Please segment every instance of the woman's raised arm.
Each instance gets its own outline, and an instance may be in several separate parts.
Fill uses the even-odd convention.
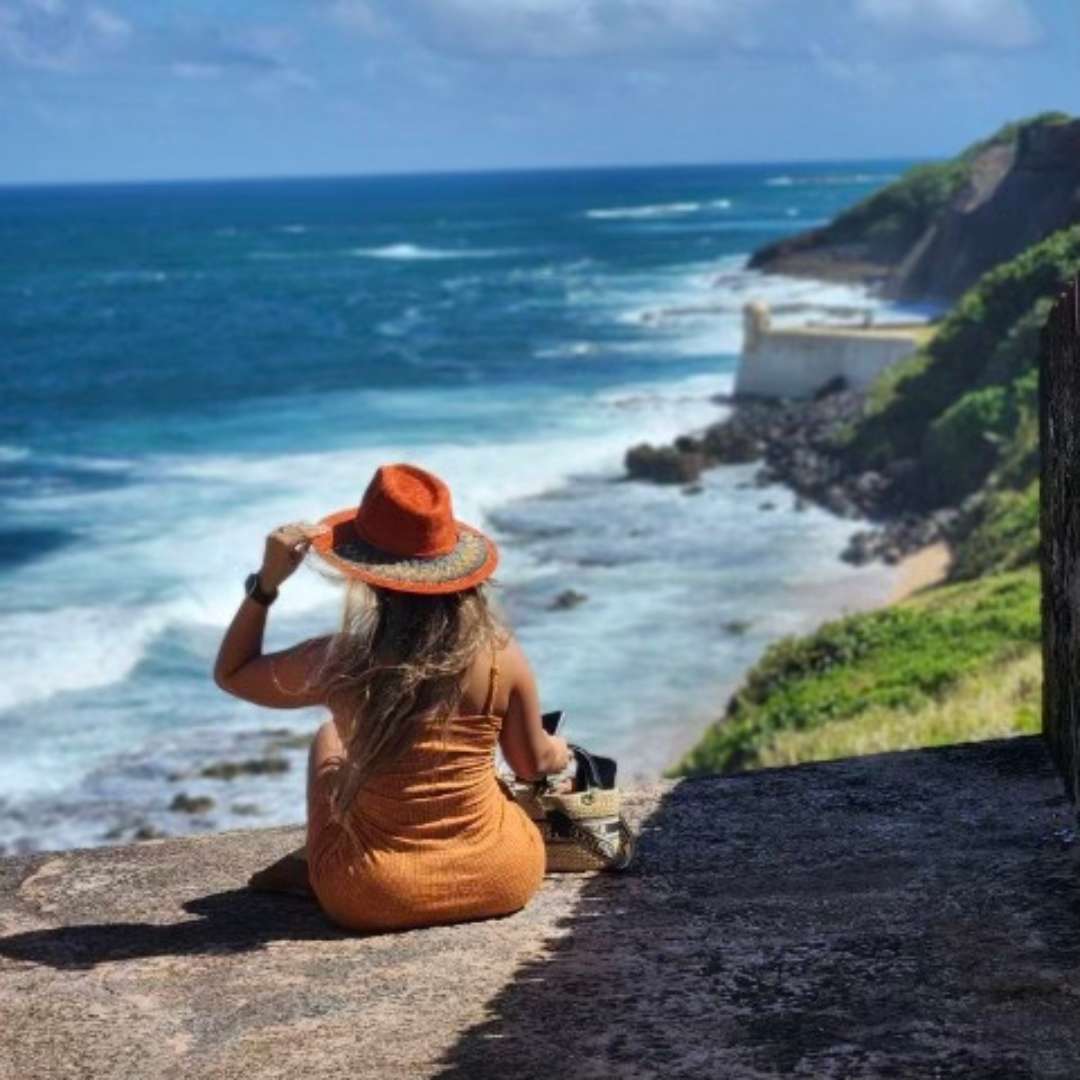
[[[296,523],[277,528],[267,537],[263,562],[254,582],[238,609],[223,638],[214,668],[214,679],[218,686],[232,695],[255,704],[273,708],[300,708],[324,703],[321,694],[313,688],[313,678],[325,656],[328,638],[312,639],[277,653],[263,654],[263,639],[269,607],[276,598],[280,587],[301,563],[314,537],[324,531],[324,527]]]

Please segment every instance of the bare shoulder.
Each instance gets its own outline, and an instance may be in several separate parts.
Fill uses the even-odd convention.
[[[500,642],[495,654],[495,657],[501,672],[508,673],[517,665],[524,661],[524,654],[516,638],[508,632]]]
[[[534,677],[528,660],[521,646],[515,637],[508,633],[504,642],[497,655],[497,659],[502,677],[507,686],[511,686],[531,683]]]

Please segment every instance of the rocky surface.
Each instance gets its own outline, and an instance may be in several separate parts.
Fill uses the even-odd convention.
[[[843,215],[831,225],[773,243],[754,254],[750,266],[769,272],[821,279],[865,282],[885,295],[909,299],[956,299],[985,272],[1061,228],[1080,220],[1080,119],[1067,123],[1027,123],[1012,137],[1002,141],[988,140],[963,165],[964,181],[942,208],[923,221],[917,198],[906,200],[912,223],[898,230],[881,228],[883,222],[866,215]],[[882,212],[902,213],[892,204]]]
[[[872,526],[856,534],[841,557],[855,565],[877,560],[892,564],[928,545],[947,538],[960,513],[955,509],[940,509],[928,514],[912,511],[908,491],[911,463],[898,461],[886,472],[854,469],[835,448],[836,432],[859,417],[865,396],[835,383],[824,388],[815,400],[793,402],[738,399],[730,402],[731,414],[698,436],[682,436],[669,447],[638,446],[627,453],[625,464],[630,479],[685,483],[695,481],[703,470],[721,465],[762,461],[755,480],[762,486],[779,482],[791,488],[800,499],[813,502],[844,518],[870,520]],[[641,467],[641,461],[662,459],[668,463],[660,475]]]
[[[874,1080],[927,1077],[961,1080],[1074,1080],[1080,1071],[1080,929],[1076,921],[1077,869],[1072,813],[1039,739],[1021,739],[640,788],[629,794],[628,811],[641,833],[640,861],[628,875],[550,877],[528,909],[508,919],[384,936],[344,935],[302,898],[251,894],[241,887],[247,875],[297,843],[299,830],[258,831],[0,860],[0,1076],[14,1080],[94,1080],[459,1077],[463,1080],[574,1077]]]

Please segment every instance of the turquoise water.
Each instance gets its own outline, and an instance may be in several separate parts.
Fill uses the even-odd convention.
[[[503,548],[500,602],[536,666],[546,706],[567,709],[571,735],[620,758],[626,773],[656,774],[722,706],[724,693],[771,638],[806,627],[862,580],[835,560],[852,524],[792,510],[790,495],[749,486],[752,469],[718,469],[698,495],[619,482],[625,447],[698,427],[722,415],[712,396],[730,387],[741,338],[741,306],[752,297],[803,303],[802,318],[833,304],[868,303],[855,289],[763,278],[744,269],[749,250],[824,219],[893,176],[900,166],[879,164],[611,170],[429,177],[0,190],[0,738],[0,845],[53,848],[125,838],[138,822],[171,832],[298,819],[302,811],[301,772],[216,784],[195,775],[210,759],[259,756],[282,737],[312,730],[316,715],[261,712],[221,696],[207,678],[217,642],[270,527],[354,504],[378,462],[415,460],[450,480],[460,516],[490,530]],[[271,646],[333,627],[340,598],[316,572],[295,577],[272,619]],[[212,794],[217,806],[201,820],[168,812],[178,790]],[[572,611],[550,610],[566,587],[589,596]],[[723,629],[735,620],[750,626],[739,636]]]

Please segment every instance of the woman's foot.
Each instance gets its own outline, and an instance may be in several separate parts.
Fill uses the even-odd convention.
[[[248,887],[255,890],[291,893],[306,896],[313,895],[308,878],[308,863],[302,848],[296,852],[291,852],[267,867],[254,873],[249,879]]]

